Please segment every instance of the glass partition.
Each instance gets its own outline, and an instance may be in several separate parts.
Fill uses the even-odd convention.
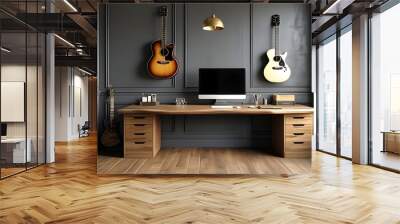
[[[400,4],[399,4],[379,14],[374,15],[371,20],[372,47],[371,52],[372,67],[370,83],[371,81],[371,95],[370,102],[371,106],[370,117],[371,155],[371,162],[376,165],[400,171],[400,102],[399,98],[400,94],[400,68],[397,55],[400,50],[400,43],[399,45],[400,33],[393,27],[398,27],[398,21],[400,21]]]
[[[333,36],[323,43],[320,44],[317,51],[318,57],[317,61],[318,65],[318,85],[317,89],[318,93],[317,100],[318,109],[317,116],[318,116],[317,123],[318,128],[317,133],[317,149],[323,151],[335,154],[337,149],[336,135],[337,131],[336,116],[336,100],[337,90],[336,85],[337,81],[336,56],[336,36]]]
[[[45,46],[46,42],[45,35],[28,24],[15,19],[13,16],[0,12],[0,40],[1,54],[0,59],[1,103],[0,107],[1,113],[0,174],[0,179],[4,178],[37,166],[41,164],[45,163],[45,72],[45,63],[46,57]],[[21,0],[18,4],[20,12],[36,13],[39,9],[38,5],[39,1],[26,2]]]
[[[37,165],[38,153],[38,143],[37,139],[38,125],[38,107],[37,109],[38,101],[37,103],[38,93],[37,95],[38,90],[37,86],[38,82],[38,68],[37,64],[38,60],[38,51],[37,47],[38,37],[37,33],[29,30],[27,34],[27,70],[26,93],[27,91],[26,97],[27,128],[27,151],[31,151],[29,154],[30,158],[27,164],[28,169]]]
[[[26,48],[26,32],[16,32],[12,33],[1,33],[1,45],[2,49],[1,56],[1,121],[2,128],[1,147],[1,172],[2,178],[26,170],[26,162],[30,162],[31,154],[31,150],[26,150],[28,146],[26,140],[26,109],[25,111],[27,65],[26,64],[27,55]]]
[[[344,30],[340,37],[340,83],[339,81],[340,89],[340,94],[339,92],[340,100],[340,155],[348,158],[352,158],[352,33],[351,26],[350,26]]]

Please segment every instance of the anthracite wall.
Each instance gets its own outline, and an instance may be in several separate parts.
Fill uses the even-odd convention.
[[[309,4],[223,3],[131,4],[100,4],[98,19],[98,120],[98,128],[100,136],[103,129],[105,112],[105,93],[107,82],[116,90],[116,107],[118,108],[138,102],[143,93],[157,93],[161,103],[174,103],[176,97],[184,97],[192,104],[206,104],[211,102],[197,99],[198,69],[202,67],[246,67],[246,89],[249,103],[252,99],[250,94],[259,93],[268,98],[274,93],[295,93],[299,103],[312,105],[311,80],[311,14]],[[249,147],[258,142],[266,142],[269,136],[268,119],[248,116],[162,116],[163,146],[174,147]],[[147,73],[146,64],[151,54],[150,43],[160,37],[159,6],[168,6],[168,39],[176,44],[176,56],[179,62],[180,68],[175,78],[164,80],[154,79]],[[263,76],[263,69],[266,63],[266,51],[273,47],[273,33],[271,25],[271,16],[275,13],[281,15],[280,36],[280,51],[288,51],[287,63],[292,68],[292,76],[288,81],[280,84],[268,83]],[[224,21],[225,29],[218,32],[209,32],[201,30],[202,20],[214,13]]]

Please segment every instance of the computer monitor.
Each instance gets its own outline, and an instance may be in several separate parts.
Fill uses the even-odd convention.
[[[1,123],[1,135],[2,137],[7,136],[7,124],[5,123]]]
[[[199,99],[229,100],[234,99],[246,99],[246,79],[245,68],[199,68]]]

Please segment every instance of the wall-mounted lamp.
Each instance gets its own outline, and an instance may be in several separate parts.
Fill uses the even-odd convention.
[[[217,31],[222,30],[224,29],[224,25],[221,19],[219,18],[213,13],[210,17],[206,18],[203,22],[203,30],[210,31]]]
[[[1,47],[1,49],[0,47],[1,51],[8,53],[9,53],[12,51],[4,47]]]

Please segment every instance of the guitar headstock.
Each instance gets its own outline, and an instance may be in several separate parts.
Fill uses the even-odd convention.
[[[280,24],[280,16],[278,15],[273,15],[271,18],[271,22],[272,26],[279,26]]]
[[[162,6],[161,8],[160,6],[160,12],[159,10],[160,16],[167,16],[168,8],[166,6]]]

